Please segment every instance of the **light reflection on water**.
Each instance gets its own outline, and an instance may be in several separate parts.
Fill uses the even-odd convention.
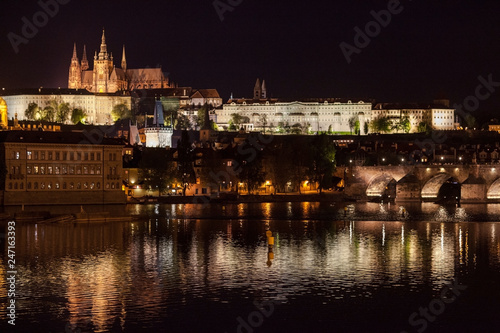
[[[125,329],[134,330],[163,327],[167,323],[174,323],[173,332],[189,324],[194,331],[198,331],[198,323],[188,322],[195,310],[201,321],[208,321],[222,330],[235,331],[230,324],[256,300],[271,299],[288,309],[301,306],[299,300],[313,298],[317,307],[379,299],[382,290],[401,290],[406,298],[428,290],[435,297],[444,285],[458,276],[465,277],[481,264],[500,271],[500,243],[494,222],[462,222],[473,220],[482,212],[473,207],[455,208],[423,205],[422,210],[406,205],[407,215],[403,218],[401,205],[364,204],[347,206],[347,213],[342,204],[304,203],[265,203],[209,206],[195,205],[163,205],[127,206],[128,211],[141,217],[138,221],[101,224],[17,224],[18,311],[20,323],[42,324],[54,331],[63,331],[67,322],[73,327],[89,327],[96,332]],[[274,258],[269,268],[269,256],[265,233],[267,222],[275,237]],[[0,258],[0,298],[6,299],[6,256]],[[0,317],[5,318],[6,302],[0,301]],[[215,315],[224,312],[230,319]]]

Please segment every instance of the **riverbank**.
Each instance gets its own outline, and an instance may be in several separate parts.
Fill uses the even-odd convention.
[[[197,204],[210,203],[254,203],[277,202],[341,202],[346,200],[342,192],[322,192],[324,193],[292,194],[248,195],[238,195],[234,194],[228,195],[222,195],[216,198],[212,198],[208,196],[168,196],[140,198],[134,198],[127,203],[132,204],[136,203],[147,204],[156,203],[187,204],[193,203]]]

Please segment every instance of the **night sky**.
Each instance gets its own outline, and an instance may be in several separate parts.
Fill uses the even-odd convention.
[[[108,50],[113,52],[116,66],[120,65],[122,44],[126,45],[128,68],[161,66],[178,85],[198,88],[217,88],[225,101],[233,91],[235,97],[251,97],[256,77],[265,78],[270,96],[285,98],[321,97],[371,98],[379,102],[430,102],[434,97],[444,95],[457,104],[475,92],[479,75],[486,77],[491,73],[494,81],[500,82],[500,18],[500,1],[453,1],[401,0],[401,13],[392,15],[391,22],[357,54],[352,54],[352,62],[348,64],[339,46],[342,41],[354,45],[355,27],[365,28],[366,24],[374,19],[370,12],[386,9],[389,1],[360,1],[356,0],[318,1],[220,0],[220,4],[233,2],[233,10],[224,12],[222,22],[212,0],[116,1],[72,0],[59,7],[59,12],[26,43],[19,45],[19,53],[15,53],[7,36],[10,31],[22,36],[23,15],[33,22],[33,15],[42,9],[36,1],[3,0],[0,18],[0,87],[67,87],[68,71],[73,45],[76,41],[80,60],[84,43],[90,60],[99,46],[103,26],[106,30]],[[500,90],[481,103],[477,115],[494,114],[500,107]]]

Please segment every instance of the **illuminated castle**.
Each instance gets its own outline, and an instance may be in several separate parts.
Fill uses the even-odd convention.
[[[103,29],[102,39],[99,53],[95,52],[93,70],[89,70],[89,63],[87,59],[85,45],[84,47],[82,61],[78,60],[75,43],[69,71],[68,89],[85,89],[91,92],[98,93],[112,93],[125,90],[130,91],[136,89],[146,89],[171,88],[170,82],[160,68],[150,68],[128,69],[125,54],[125,46],[123,50],[121,64],[121,69],[114,66],[112,53],[108,53],[105,38],[105,34]]]

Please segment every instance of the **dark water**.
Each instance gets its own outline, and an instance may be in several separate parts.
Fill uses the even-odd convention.
[[[500,223],[500,205],[472,205],[459,208],[425,204],[412,206],[369,204],[344,205],[323,203],[264,203],[231,205],[137,205],[111,208],[140,217],[134,222],[75,224],[17,224],[16,239],[17,279],[17,310],[16,331],[23,332],[402,332],[500,332]],[[12,331],[6,320],[7,293],[6,272],[7,256],[5,250],[0,258],[0,331]],[[270,254],[265,231],[269,226],[275,238],[275,245]],[[76,207],[57,208],[59,214]],[[7,246],[2,238],[2,249]]]

